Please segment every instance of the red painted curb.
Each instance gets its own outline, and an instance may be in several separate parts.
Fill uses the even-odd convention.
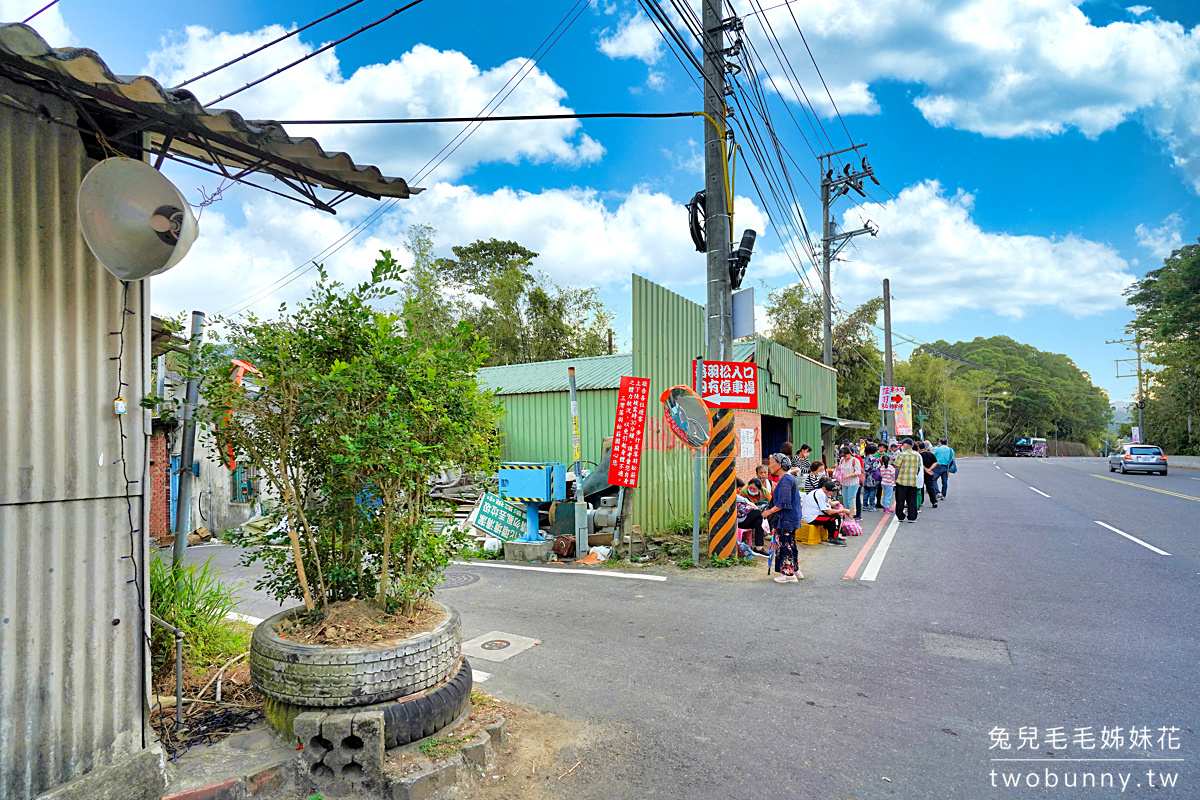
[[[241,782],[241,778],[232,778],[222,782],[162,796],[164,800],[233,800],[233,791]]]

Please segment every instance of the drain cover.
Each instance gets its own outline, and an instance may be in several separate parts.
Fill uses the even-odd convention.
[[[484,650],[493,651],[506,649],[511,646],[511,642],[500,639],[484,642],[479,646]]]
[[[474,583],[480,580],[480,574],[464,572],[449,572],[445,574],[445,579],[440,588],[446,589],[463,587]]]

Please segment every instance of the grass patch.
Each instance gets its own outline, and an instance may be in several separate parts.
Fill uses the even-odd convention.
[[[682,556],[675,562],[677,567],[684,570],[693,568],[696,566],[691,556]]]
[[[205,670],[248,650],[252,631],[249,626],[225,619],[237,607],[234,588],[220,582],[209,561],[202,565],[184,564],[174,569],[168,559],[154,558],[150,561],[149,586],[151,613],[168,623],[184,631],[184,658],[189,667]],[[174,634],[154,624],[151,628],[151,652],[159,669],[170,670],[174,668]]]
[[[499,701],[477,689],[472,689],[471,696],[471,701],[472,705],[484,708],[494,707],[499,705]]]
[[[504,555],[503,548],[496,551],[488,551],[477,548],[469,548],[462,551],[462,557],[469,560],[504,560]]]

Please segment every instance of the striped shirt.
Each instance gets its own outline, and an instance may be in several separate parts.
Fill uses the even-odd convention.
[[[880,469],[881,475],[881,485],[885,487],[894,487],[896,483],[896,468],[890,465]]]

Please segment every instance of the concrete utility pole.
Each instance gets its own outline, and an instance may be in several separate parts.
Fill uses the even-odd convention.
[[[725,30],[739,31],[741,22],[737,18],[723,19],[721,0],[702,0],[704,69],[705,213],[705,236],[707,256],[707,300],[706,309],[707,361],[733,361],[732,334],[732,288],[730,271],[732,222],[728,199],[728,166],[725,155],[727,109],[725,104],[726,70]],[[727,408],[714,411],[709,451],[708,521],[710,554],[727,559],[736,553],[736,466],[734,447],[733,412]]]
[[[823,328],[823,364],[833,367],[832,342],[831,262],[853,237],[866,233],[876,236],[879,228],[868,221],[862,228],[836,234],[831,212],[831,202],[853,190],[863,196],[862,179],[866,177],[878,184],[873,172],[864,156],[861,161],[861,169],[856,169],[848,162],[840,174],[832,168],[832,159],[839,154],[861,149],[868,146],[864,143],[849,148],[820,155],[822,215],[822,284],[824,313]]]
[[[180,565],[187,547],[187,538],[192,530],[190,513],[191,509],[195,436],[196,430],[194,417],[198,402],[198,380],[193,376],[186,384],[185,402],[181,417],[183,428],[180,452],[180,469],[178,483],[173,551],[173,565]],[[205,319],[204,312],[193,311],[191,322],[191,340],[189,356],[189,368],[194,372],[198,364]]]
[[[1120,363],[1136,363],[1136,377],[1138,382],[1137,401],[1139,437],[1144,442],[1146,435],[1144,420],[1145,397],[1144,392],[1142,358],[1142,347],[1139,336],[1133,339],[1123,340],[1108,340],[1106,344],[1123,344],[1136,352],[1136,359],[1115,359],[1117,378],[1135,377],[1129,374],[1120,375]]]
[[[883,279],[885,346],[885,381],[887,386],[894,386],[891,313],[890,279]],[[890,441],[896,437],[894,411],[887,411],[885,421]]]

